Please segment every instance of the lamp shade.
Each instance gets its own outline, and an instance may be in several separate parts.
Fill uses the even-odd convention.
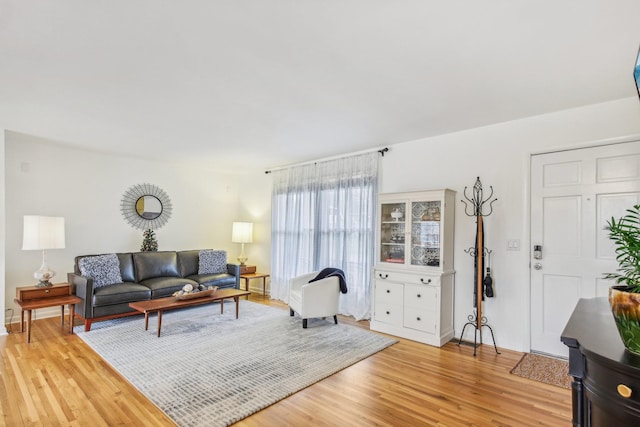
[[[232,233],[232,243],[252,243],[253,227],[253,223],[249,222],[233,222]]]
[[[52,217],[28,215],[24,216],[23,231],[23,241],[22,250],[35,250],[58,249],[65,248],[65,222],[63,217]]]

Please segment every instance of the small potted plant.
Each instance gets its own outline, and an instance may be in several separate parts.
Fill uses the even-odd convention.
[[[614,218],[607,222],[611,238],[615,244],[616,259],[619,265],[616,272],[604,274],[606,279],[614,279],[617,284],[609,289],[609,301],[618,331],[626,349],[640,355],[640,205],[636,205],[627,210],[627,214],[618,220]]]
[[[155,233],[152,229],[148,229],[143,232],[143,241],[140,250],[142,252],[153,252],[158,251],[158,243],[156,238]]]

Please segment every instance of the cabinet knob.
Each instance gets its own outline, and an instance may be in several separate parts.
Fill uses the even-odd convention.
[[[630,398],[632,394],[632,389],[629,387],[623,384],[619,384],[617,387],[617,392],[618,390],[619,395],[625,398]]]
[[[382,279],[386,279],[388,278],[388,274],[385,274],[384,276],[380,273],[379,272],[379,277]]]
[[[51,291],[47,289],[46,288],[45,293],[49,293]]]
[[[386,314],[389,315],[390,313],[390,311],[386,311]]]
[[[417,317],[417,321],[420,321],[422,319],[419,317]]]
[[[427,284],[431,283],[431,279],[430,278],[425,282],[423,278],[420,278],[421,283],[426,284]]]
[[[387,288],[386,293],[388,293],[389,295],[390,291],[389,288],[388,290]]]
[[[421,294],[417,294],[417,298],[421,298]]]

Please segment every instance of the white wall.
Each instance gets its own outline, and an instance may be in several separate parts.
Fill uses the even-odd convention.
[[[533,153],[592,145],[607,139],[640,134],[640,103],[636,97],[622,100],[504,123],[443,136],[393,145],[382,161],[381,192],[391,192],[439,188],[450,188],[457,191],[455,210],[455,266],[456,272],[455,309],[455,330],[458,337],[472,310],[473,276],[473,259],[463,250],[473,246],[475,237],[475,220],[465,215],[462,202],[464,186],[472,187],[478,175],[486,191],[493,185],[498,200],[494,205],[494,213],[485,219],[486,246],[492,250],[491,263],[495,287],[495,298],[485,300],[483,311],[494,330],[498,346],[528,352],[530,343],[529,336],[529,157]],[[509,239],[519,239],[521,246],[520,251],[506,251]],[[465,338],[473,340],[473,330],[466,329]],[[491,343],[490,335],[485,329],[484,342]]]
[[[256,266],[258,272],[270,274],[271,268],[271,175],[265,174],[263,170],[257,170],[236,177],[240,189],[238,212],[236,220],[254,222],[253,244],[245,244],[245,252],[248,258],[247,264]],[[262,293],[262,279],[253,279],[250,284],[251,290]],[[233,244],[237,246],[229,253],[229,258],[235,262],[237,256],[240,252],[240,244]],[[270,281],[266,278],[266,292],[270,291]]]
[[[66,217],[66,249],[47,251],[49,266],[57,272],[54,282],[66,282],[66,272],[73,271],[73,257],[84,254],[132,251],[138,251],[142,241],[142,231],[134,229],[125,221],[120,211],[120,202],[125,191],[133,185],[143,183],[155,184],[169,195],[174,210],[167,224],[156,232],[160,250],[176,250],[210,248],[226,249],[232,262],[237,246],[231,243],[231,223],[237,219],[239,194],[236,177],[211,171],[201,165],[194,167],[86,151],[13,132],[6,132],[4,168],[6,178],[5,207],[6,238],[4,243],[6,265],[4,277],[6,281],[4,296],[7,308],[15,308],[14,321],[19,313],[13,302],[16,287],[35,284],[32,274],[41,265],[40,251],[22,251],[22,216],[32,214]],[[49,311],[38,310],[39,317],[60,313],[57,308]]]
[[[168,192],[174,206],[174,214],[168,224],[157,232],[161,250],[212,247],[227,249],[231,261],[239,254],[239,245],[230,243],[231,221],[240,220],[254,221],[254,243],[245,246],[249,261],[265,272],[270,272],[270,203],[271,177],[260,170],[237,176],[222,175],[202,168],[190,168],[139,159],[112,156],[73,149],[7,132],[5,162],[6,196],[5,222],[6,276],[6,304],[11,307],[16,287],[33,283],[32,273],[40,264],[40,254],[21,250],[21,221],[24,214],[62,215],[67,219],[67,249],[49,252],[49,264],[60,273],[57,279],[64,280],[76,254],[138,250],[142,239],[141,232],[128,227],[119,212],[121,195],[132,185],[149,181]],[[486,219],[487,246],[494,251],[491,259],[496,298],[486,300],[484,311],[496,333],[497,345],[525,352],[529,348],[529,155],[533,153],[593,145],[606,139],[640,135],[640,103],[636,97],[509,122],[452,134],[393,145],[382,161],[380,192],[390,192],[440,188],[457,190],[457,200],[461,199],[464,186],[471,187],[478,175],[486,187],[492,185],[498,198],[494,214]],[[474,220],[464,215],[462,202],[456,203],[455,251],[456,284],[455,307],[455,328],[458,335],[472,310],[473,260],[462,251],[472,245],[475,233]],[[520,239],[521,251],[506,252],[508,239]],[[31,164],[29,173],[20,171],[23,161]]]
[[[5,241],[6,243],[5,234],[5,183],[4,163],[5,153],[5,128],[0,124],[0,307],[2,307],[4,312],[6,311],[5,307]],[[0,335],[6,335],[6,330],[4,327],[0,329]]]
[[[492,251],[491,264],[495,287],[495,298],[485,300],[484,313],[495,332],[497,346],[522,351],[530,351],[529,303],[530,297],[529,272],[530,249],[529,232],[529,163],[531,154],[597,145],[615,140],[631,140],[640,138],[640,102],[636,97],[523,119],[441,136],[417,140],[389,146],[390,150],[381,160],[380,193],[428,189],[451,188],[457,192],[455,208],[455,257],[456,281],[454,314],[456,334],[458,338],[468,317],[473,311],[473,259],[463,251],[472,246],[475,238],[475,219],[466,216],[462,202],[464,186],[471,188],[479,175],[486,190],[493,185],[498,200],[494,205],[494,213],[485,219],[486,245]],[[269,238],[265,231],[270,228],[270,178],[259,175],[264,171],[257,171],[252,175],[246,177],[239,182],[241,211],[256,222],[256,230],[263,228],[265,241]],[[250,258],[260,264],[270,259],[270,246],[259,243],[251,246]],[[507,251],[507,240],[520,240],[520,251]],[[484,343],[491,343],[490,334],[484,329]],[[468,328],[464,339],[473,339],[473,331]],[[265,212],[264,221],[260,222],[261,215],[254,215],[249,212]]]
[[[269,272],[270,264],[271,215],[271,182],[270,175],[264,174],[264,171],[257,171],[254,173],[248,174],[237,177],[238,181],[238,186],[242,189],[239,198],[239,212],[244,212],[244,214],[239,214],[238,220],[244,220],[254,222],[254,230],[253,243],[246,245],[246,253],[252,259],[251,264]]]

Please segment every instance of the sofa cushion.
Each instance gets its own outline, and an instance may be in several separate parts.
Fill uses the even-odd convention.
[[[153,299],[171,296],[175,292],[183,288],[184,284],[190,284],[195,287],[197,287],[198,283],[192,280],[184,278],[168,277],[158,277],[149,279],[140,282],[140,284],[148,288],[151,292],[151,299]]]
[[[117,255],[119,260],[120,266],[120,270],[122,278],[122,282],[136,282],[132,253],[118,253]]]
[[[205,274],[210,274],[227,273],[227,255],[226,251],[220,250],[201,250],[199,253],[199,265],[198,274],[202,275]]]
[[[149,300],[151,297],[151,290],[147,287],[134,283],[127,282],[123,283],[120,283],[95,289],[93,297],[93,306],[97,307],[145,300]]]
[[[214,274],[192,275],[186,278],[196,281],[198,283],[208,286],[231,287],[235,287],[236,283],[236,277],[232,275],[225,273]]]
[[[132,254],[135,266],[137,282],[141,282],[148,279],[160,277],[181,277],[178,269],[176,252],[172,251],[167,251],[163,252],[141,252]]]
[[[105,254],[96,256],[84,257],[79,260],[79,267],[81,275],[93,278],[94,288],[102,287],[122,282],[119,260],[116,254]]]
[[[177,253],[179,269],[182,277],[187,277],[198,273],[199,265],[199,250],[187,250],[185,251],[178,251]]]

